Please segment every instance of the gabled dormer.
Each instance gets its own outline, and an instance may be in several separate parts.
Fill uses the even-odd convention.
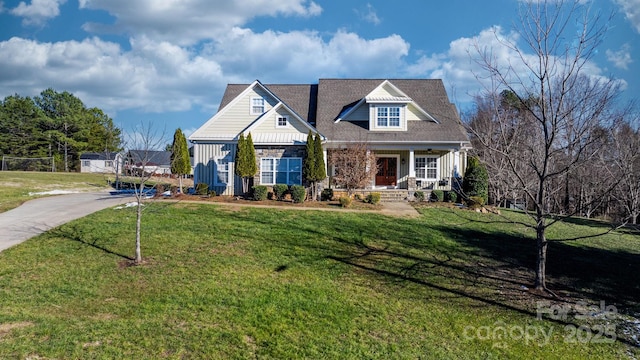
[[[368,94],[357,102],[350,106],[346,106],[342,112],[336,120],[336,123],[342,121],[367,122],[369,131],[407,131],[409,121],[430,121],[438,123],[436,119],[419,106],[414,100],[388,80],[384,80],[381,84]]]

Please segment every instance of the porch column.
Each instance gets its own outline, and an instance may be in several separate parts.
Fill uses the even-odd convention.
[[[414,150],[412,147],[409,151],[409,177],[411,177],[415,178],[416,175],[415,170],[415,159]]]
[[[324,165],[326,173],[327,174],[329,174],[328,163],[328,152],[326,148],[324,150],[323,148],[323,153]]]

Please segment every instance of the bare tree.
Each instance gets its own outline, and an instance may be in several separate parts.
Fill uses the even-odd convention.
[[[613,197],[617,200],[617,204],[622,210],[622,220],[628,221],[632,224],[637,224],[640,213],[640,130],[631,126],[629,122],[622,120],[611,130],[613,143],[611,147],[613,153],[612,156],[613,171],[615,175],[620,181],[620,185],[614,193]]]
[[[366,188],[373,180],[378,170],[375,155],[364,142],[349,143],[345,148],[332,150],[328,155],[329,164],[335,167],[335,173],[332,180],[338,185],[346,188],[350,197],[354,190]]]
[[[134,192],[136,200],[136,228],[135,261],[136,265],[142,264],[141,241],[141,231],[144,203],[149,196],[149,190],[145,186],[152,176],[155,170],[155,166],[150,165],[159,162],[160,151],[165,143],[164,132],[160,133],[151,123],[140,123],[135,129],[131,139],[127,159],[130,165],[133,169],[132,174],[136,179],[134,186],[135,190]]]
[[[515,94],[517,106],[522,114],[515,121],[525,121],[527,130],[515,153],[509,126],[514,119],[510,117],[499,117],[497,143],[491,143],[478,136],[479,143],[489,151],[498,153],[506,159],[508,168],[529,201],[532,211],[527,211],[534,223],[529,225],[536,231],[536,252],[535,289],[548,291],[546,283],[547,238],[546,230],[564,217],[551,216],[555,198],[566,189],[566,176],[585,166],[593,166],[598,159],[591,145],[597,140],[594,129],[609,128],[608,110],[614,105],[614,99],[618,91],[617,81],[601,77],[588,76],[588,67],[606,32],[606,25],[602,25],[599,15],[592,16],[586,7],[577,0],[570,3],[555,0],[530,2],[522,7],[518,32],[527,51],[510,40],[498,37],[500,44],[513,55],[507,65],[498,64],[489,50],[476,46],[481,59],[480,64],[499,89],[505,89]],[[497,89],[490,89],[490,93],[498,93]],[[563,214],[568,217],[574,213]]]

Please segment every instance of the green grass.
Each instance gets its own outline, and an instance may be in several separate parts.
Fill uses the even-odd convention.
[[[99,174],[77,173],[26,172],[0,171],[0,213],[16,207],[24,202],[40,196],[29,196],[29,192],[40,192],[54,190],[77,190],[81,191],[92,190],[98,190],[107,186],[108,175]]]
[[[445,209],[421,209],[421,219],[399,219],[370,214],[263,209],[230,210],[212,205],[154,203],[144,213],[142,250],[147,263],[141,266],[128,266],[133,255],[135,212],[131,209],[108,209],[73,222],[0,253],[0,358],[193,358],[325,358],[348,359],[372,358],[481,359],[525,358],[554,359],[625,358],[628,351],[639,353],[620,340],[604,344],[566,342],[567,326],[574,326],[572,321],[535,320],[536,295],[521,291],[521,286],[532,282],[530,233],[516,225],[500,224],[495,216]],[[640,291],[633,277],[640,270],[637,259],[640,240],[633,234],[617,234],[580,243],[552,245],[549,264],[552,288],[593,301],[625,295],[616,302],[619,310],[636,309]],[[540,340],[525,341],[514,336],[486,339],[477,329],[542,329],[553,334],[547,344]],[[589,232],[594,230],[582,225],[567,225],[564,231]],[[583,261],[594,267],[587,275],[580,272]]]

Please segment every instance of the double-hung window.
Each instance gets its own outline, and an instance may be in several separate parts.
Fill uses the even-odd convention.
[[[415,166],[416,178],[419,179],[432,180],[436,180],[438,171],[437,162],[437,157],[421,157],[415,157]]]
[[[265,103],[264,98],[258,97],[252,97],[251,100],[251,108],[250,113],[253,115],[258,115],[264,113],[265,107]]]
[[[82,166],[85,167],[90,167],[91,165],[91,161],[89,160],[83,160],[82,162]]]
[[[299,185],[302,183],[302,158],[261,158],[261,184],[268,185],[278,184]]]
[[[376,123],[377,127],[400,127],[400,107],[396,106],[378,106],[376,112]]]
[[[288,117],[283,115],[277,115],[276,118],[276,127],[281,128],[287,127],[288,125]]]
[[[215,161],[215,185],[225,185],[229,183],[229,163],[228,159],[224,158],[216,158]]]
[[[107,161],[105,161],[105,167],[113,167],[113,161],[109,160]]]

